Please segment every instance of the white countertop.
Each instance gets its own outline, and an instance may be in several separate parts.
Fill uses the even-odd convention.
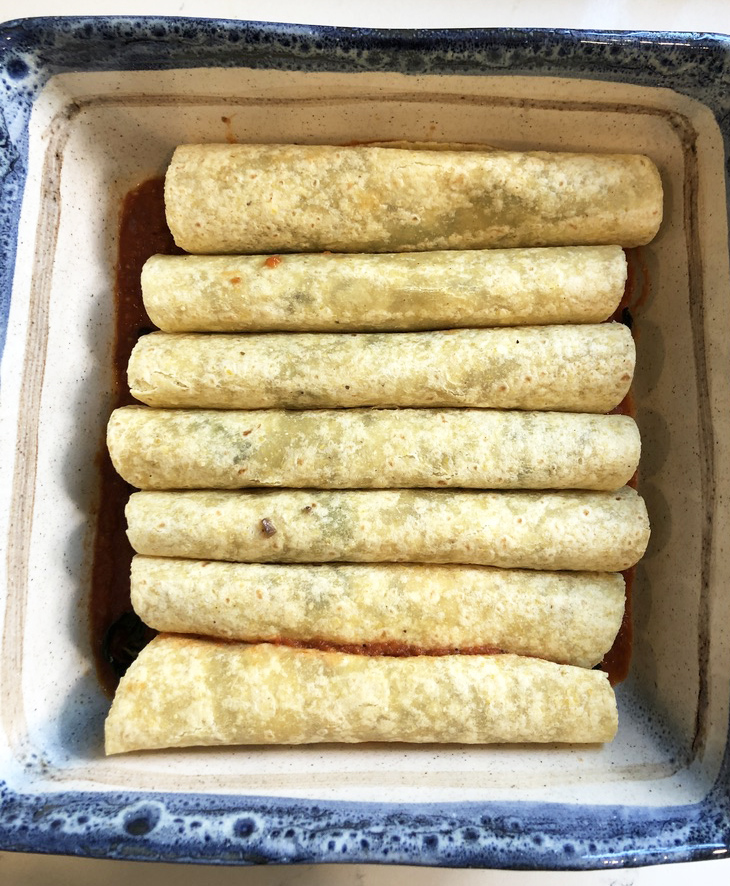
[[[121,14],[194,16],[349,26],[403,28],[464,27],[557,27],[620,30],[642,29],[719,32],[730,32],[730,5],[724,0],[581,0],[503,0],[494,3],[487,0],[375,0],[215,0],[1,0],[0,5],[0,20],[43,15],[90,15]]]
[[[1,0],[0,21],[43,15],[149,14],[238,18],[253,20],[375,27],[560,27],[620,30],[647,29],[730,33],[730,2],[724,0],[512,0],[490,3],[483,0],[335,0],[181,0]],[[691,865],[683,864],[587,873],[543,873],[388,867],[372,865],[272,866],[264,868],[232,868],[95,860],[0,852],[0,882],[6,886],[59,886],[103,883],[107,886],[128,886],[205,884],[209,886],[244,883],[248,886],[393,886],[417,879],[419,886],[558,886],[642,886],[682,884],[695,877],[706,886],[730,883],[730,859]]]

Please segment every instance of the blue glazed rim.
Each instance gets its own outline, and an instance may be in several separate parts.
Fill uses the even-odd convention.
[[[515,869],[584,870],[725,857],[730,851],[730,749],[727,745],[717,780],[701,803],[671,807],[603,806],[520,802],[423,804],[319,801],[288,798],[135,792],[17,793],[0,779],[0,845],[1,849],[111,858],[231,864],[261,863],[372,862]],[[29,115],[35,98],[50,76],[71,72],[206,67],[245,67],[316,71],[397,71],[410,74],[529,75],[591,78],[672,89],[703,102],[714,114],[723,135],[726,161],[730,154],[730,39],[721,35],[643,32],[598,32],[563,30],[473,30],[397,31],[157,17],[61,17],[23,20],[0,26],[0,355],[4,346],[15,258],[19,215],[27,167]]]

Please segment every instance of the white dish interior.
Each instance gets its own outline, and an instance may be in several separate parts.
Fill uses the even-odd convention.
[[[379,801],[527,800],[660,806],[697,802],[706,794],[717,772],[727,740],[730,660],[730,565],[718,542],[728,530],[730,440],[719,433],[730,408],[727,290],[729,281],[723,149],[719,130],[708,108],[669,90],[547,78],[316,74],[214,69],[189,71],[60,75],[51,79],[36,102],[31,121],[29,169],[22,211],[13,296],[2,373],[0,481],[13,497],[0,517],[7,553],[1,567],[9,598],[0,602],[4,623],[0,679],[4,736],[0,750],[1,771],[16,790],[31,784],[46,789],[189,791]],[[134,185],[164,172],[175,144],[225,140],[230,136],[240,141],[334,143],[395,139],[477,142],[504,148],[647,153],[658,164],[666,187],[665,221],[657,239],[640,253],[650,290],[636,313],[638,364],[634,389],[644,449],[639,487],[649,506],[654,535],[634,585],[634,652],[630,679],[618,687],[620,727],[616,741],[604,747],[323,746],[192,750],[103,757],[103,721],[109,702],[98,687],[89,640],[87,611],[98,495],[98,455],[111,406],[116,240],[121,197]]]

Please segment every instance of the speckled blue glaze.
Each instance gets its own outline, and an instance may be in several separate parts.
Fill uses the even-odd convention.
[[[730,838],[730,807],[727,758],[715,787],[701,804],[658,809],[537,803],[392,804],[327,802],[198,794],[72,793],[19,796],[0,786],[0,846],[9,849],[113,858],[230,864],[261,863],[371,862],[520,869],[583,869],[631,866],[716,857],[726,854]]]
[[[328,802],[198,794],[93,792],[19,794],[0,781],[0,848],[114,858],[215,863],[320,862],[348,861],[538,869],[591,869],[721,857],[730,852],[730,751],[727,747],[716,783],[702,802],[690,806],[655,808],[522,803],[385,804]],[[396,71],[408,73],[521,74],[602,79],[671,88],[701,101],[713,110],[724,137],[726,158],[730,152],[730,39],[712,35],[521,30],[383,31],[185,19],[135,18],[57,18],[22,21],[0,27],[0,356],[5,340],[21,200],[26,171],[29,115],[36,95],[48,78],[60,72],[242,66],[291,70]]]

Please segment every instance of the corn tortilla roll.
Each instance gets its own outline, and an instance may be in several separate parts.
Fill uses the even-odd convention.
[[[458,487],[543,489],[554,488],[613,490],[625,485],[637,468],[641,443],[635,421],[628,416],[567,413],[453,409],[262,411],[170,410],[131,406],[114,410],[108,426],[107,441],[113,465],[126,481],[140,489],[241,488],[255,486],[338,488]]]
[[[145,623],[158,631],[202,635],[233,640],[333,644],[339,646],[375,645],[376,650],[394,653],[427,650],[498,650],[589,668],[600,662],[615,640],[623,617],[625,597],[624,580],[620,574],[507,570],[484,566],[403,564],[291,565],[232,563],[136,556],[131,564],[131,597],[134,610]]]
[[[506,247],[613,244],[629,247],[647,244],[655,236],[662,219],[662,184],[657,169],[648,157],[632,155],[486,151],[425,151],[367,146],[353,147],[282,145],[180,145],[175,151],[164,182],[167,222],[178,246],[191,253],[346,252],[389,252]]]
[[[593,325],[451,330],[438,332],[341,334],[301,333],[231,335],[151,333],[140,338],[132,353],[127,370],[132,395],[149,406],[233,409],[284,408],[454,406],[606,413],[619,404],[629,389],[635,366],[635,346],[630,330],[620,322]]]
[[[265,644],[251,645],[162,634],[153,639],[122,678],[105,725],[106,754],[146,749],[202,745],[273,744],[387,741],[430,743],[485,743],[608,742],[615,736],[618,718],[614,693],[605,673],[514,655],[465,655],[394,657],[356,655]]]
[[[402,331],[446,328],[603,322],[615,311],[624,291],[628,267],[623,249],[613,246],[596,246],[365,255],[325,254],[270,256],[152,256],[144,265],[141,278],[144,303],[152,322],[166,332],[309,331]]]
[[[647,547],[650,532],[646,504],[633,488],[624,487],[614,492],[471,492],[460,490],[297,490],[134,492],[126,507],[129,540],[136,552],[151,556],[249,562],[397,562],[470,563],[508,568],[619,572],[637,563]]]

